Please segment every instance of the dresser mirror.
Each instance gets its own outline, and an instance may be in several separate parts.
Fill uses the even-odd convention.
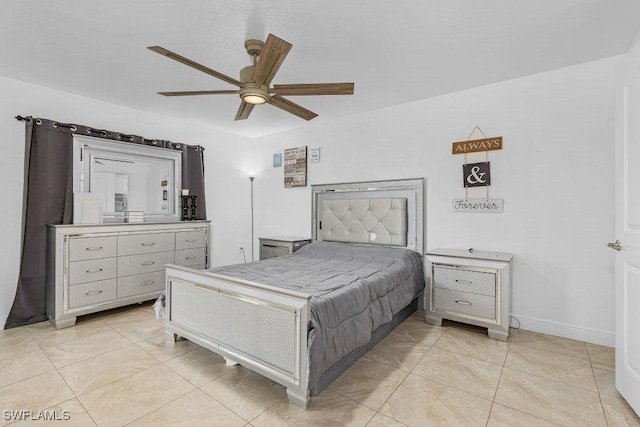
[[[124,222],[126,217],[135,213],[144,212],[144,222],[180,221],[181,160],[182,155],[180,151],[106,140],[96,138],[74,135],[73,168],[74,193],[90,193],[98,199],[101,209],[104,222]]]

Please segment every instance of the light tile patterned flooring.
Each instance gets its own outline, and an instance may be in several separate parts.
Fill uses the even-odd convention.
[[[163,321],[156,321],[150,303],[83,317],[75,327],[57,331],[47,322],[0,332],[0,425],[123,426],[312,426],[554,426],[640,426],[640,420],[616,391],[614,385],[614,352],[611,348],[520,330],[513,331],[507,344],[487,338],[485,330],[451,322],[440,328],[426,325],[421,313],[415,313],[318,396],[313,398],[307,412],[289,404],[283,387],[242,367],[227,367],[219,356],[187,341],[172,342],[163,334]],[[7,410],[32,410],[32,416],[53,413],[70,419],[57,421],[16,421]]]

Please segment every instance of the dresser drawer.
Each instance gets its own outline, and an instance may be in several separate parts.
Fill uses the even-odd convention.
[[[174,264],[174,251],[165,252],[118,257],[117,261],[118,267],[118,276],[120,277],[157,271],[164,271],[164,264]]]
[[[75,261],[114,257],[116,256],[117,242],[116,236],[110,236],[106,237],[95,237],[69,238],[69,261]]]
[[[117,297],[119,298],[162,290],[165,288],[165,275],[164,271],[150,273],[117,278]]]
[[[112,300],[116,298],[116,279],[106,280],[86,283],[73,286],[69,288],[69,308],[74,308],[91,305]]]
[[[206,245],[206,232],[203,230],[197,230],[193,231],[177,232],[175,235],[175,249],[180,250],[196,248],[204,248]]]
[[[433,272],[434,287],[455,290],[463,292],[468,292],[490,296],[496,296],[496,274],[494,273],[448,267],[435,265]]]
[[[151,233],[147,234],[138,234],[134,235],[118,236],[118,256],[124,256],[128,255],[152,253],[158,252],[173,251],[175,246],[175,233]]]
[[[102,259],[79,261],[71,262],[69,265],[69,284],[73,285],[81,283],[104,280],[116,277],[116,265],[117,267],[116,258],[102,258]]]
[[[198,248],[196,249],[191,249],[176,251],[175,254],[175,264],[181,266],[191,266],[201,264],[205,264],[205,248]]]
[[[433,309],[437,311],[445,310],[492,320],[496,319],[496,315],[495,298],[490,296],[461,292],[448,289],[434,288],[434,305]]]

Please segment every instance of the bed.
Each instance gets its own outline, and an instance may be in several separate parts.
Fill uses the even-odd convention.
[[[312,242],[289,256],[202,271],[170,265],[166,267],[166,331],[175,338],[184,337],[285,386],[291,403],[306,408],[310,397],[317,394],[416,309],[418,298],[424,287],[423,254],[423,179],[403,180],[312,186]]]

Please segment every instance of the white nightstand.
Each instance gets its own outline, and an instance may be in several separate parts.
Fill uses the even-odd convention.
[[[511,306],[510,301],[512,268],[511,270],[512,254],[454,249],[436,249],[426,253],[425,262],[429,263],[426,270],[430,276],[428,292],[425,293],[426,322],[440,327],[443,318],[476,325],[488,328],[488,333],[491,338],[506,341],[508,337]]]
[[[306,244],[311,243],[311,239],[292,237],[277,236],[279,237],[259,238],[260,252],[260,260],[263,260],[291,254],[299,249]]]

